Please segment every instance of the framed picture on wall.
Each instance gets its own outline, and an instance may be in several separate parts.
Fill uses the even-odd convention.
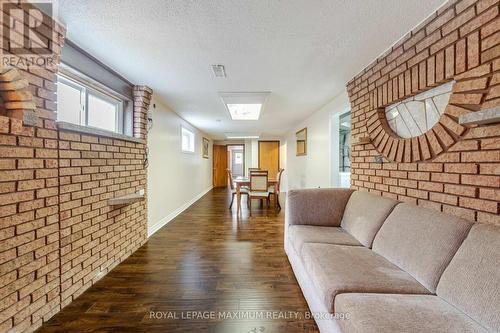
[[[209,139],[208,139],[204,137],[202,139],[202,157],[208,159],[209,157]]]
[[[307,155],[307,128],[303,128],[303,129],[297,132],[296,133],[296,156],[303,156]]]

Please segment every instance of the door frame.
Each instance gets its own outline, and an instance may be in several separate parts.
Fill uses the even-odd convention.
[[[280,153],[281,141],[279,140],[259,140],[258,143],[258,166],[260,169],[260,143],[263,142],[277,142],[278,144],[278,168],[279,170],[281,166],[280,163]]]
[[[330,182],[332,187],[340,187],[340,173],[339,169],[340,165],[339,158],[340,153],[339,140],[339,135],[340,126],[339,121],[340,117],[350,112],[352,117],[352,111],[350,107],[346,107],[341,110],[342,111],[334,112],[330,115],[331,130],[330,134],[331,154],[331,159],[330,166],[331,164],[330,177]],[[352,124],[351,127],[352,130]]]
[[[245,170],[245,161],[246,157],[245,150],[245,144],[243,143],[239,144],[228,144],[226,145],[227,147],[232,146],[242,147],[243,149],[243,175],[244,177],[246,173]],[[229,165],[228,166],[229,168]]]

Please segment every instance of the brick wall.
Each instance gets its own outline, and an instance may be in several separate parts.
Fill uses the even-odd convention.
[[[146,144],[145,140],[129,141],[59,129],[56,122],[57,101],[56,68],[45,69],[26,66],[12,69],[0,68],[0,301],[0,332],[13,331],[33,331],[133,252],[147,240],[146,200],[125,206],[108,206],[107,199],[134,192],[146,187],[146,170],[143,166]],[[146,116],[152,91],[146,87],[140,87],[134,102],[134,122],[146,124]],[[56,24],[57,34],[52,38],[57,59],[64,42],[65,30]],[[141,125],[137,137],[146,139],[146,127]],[[35,126],[23,126],[27,114]]]
[[[62,306],[66,305],[133,252],[144,243],[147,237],[146,201],[137,202],[130,205],[115,207],[108,205],[108,199],[137,192],[146,187],[146,170],[143,166],[145,147],[144,143],[137,143],[59,130],[59,198],[61,271],[61,298]]]
[[[366,190],[379,194],[463,217],[470,220],[487,223],[500,224],[499,208],[500,194],[500,123],[465,128],[457,123],[457,117],[463,114],[500,105],[500,25],[498,0],[451,0],[417,27],[406,35],[348,83],[347,87],[352,109],[352,137],[369,137],[371,142],[366,144],[357,144],[352,147],[352,188]],[[383,111],[386,106],[451,80],[456,80],[449,103],[439,122],[426,134],[411,140],[404,140],[388,130]],[[375,163],[376,155],[384,156],[384,163]]]

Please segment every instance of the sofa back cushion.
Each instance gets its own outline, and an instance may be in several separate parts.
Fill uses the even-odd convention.
[[[476,224],[442,275],[437,288],[437,295],[441,297],[493,332],[500,332],[500,227],[496,226]]]
[[[435,292],[438,282],[443,272],[460,246],[470,230],[472,223],[463,219],[436,211],[411,205],[404,202],[396,206],[384,223],[374,239],[373,250],[404,270],[411,275],[431,292]]]
[[[363,191],[356,191],[351,196],[346,206],[341,224],[342,228],[353,236],[363,245],[367,247],[371,247],[375,236],[387,217],[398,203],[398,201]]]
[[[321,189],[312,189],[289,190],[287,194],[285,221],[286,225],[309,225],[324,226],[339,227],[344,213],[345,207],[353,191],[349,189],[329,188]]]

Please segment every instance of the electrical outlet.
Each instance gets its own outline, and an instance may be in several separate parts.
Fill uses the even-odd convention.
[[[140,194],[138,195],[144,195],[145,194],[145,190],[144,189],[140,189],[138,193]]]

